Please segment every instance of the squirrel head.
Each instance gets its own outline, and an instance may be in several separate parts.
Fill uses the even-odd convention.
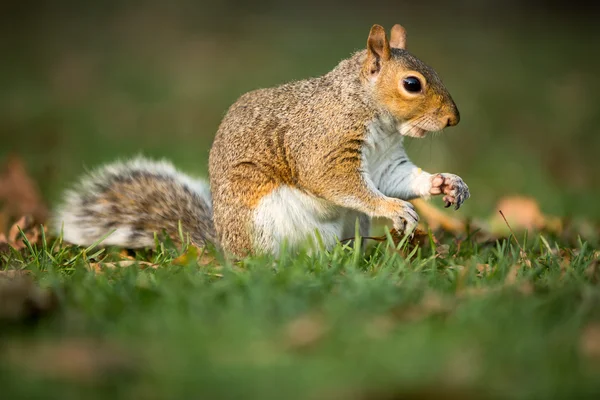
[[[439,131],[446,127],[457,125],[460,119],[458,110],[451,96],[435,71],[406,50],[406,33],[404,28],[397,24],[392,29],[389,42],[383,27],[375,24],[371,29],[367,43],[367,50],[362,69],[363,75],[367,82],[373,89],[372,93],[377,103],[394,117],[398,131],[404,136],[422,137],[429,131]]]

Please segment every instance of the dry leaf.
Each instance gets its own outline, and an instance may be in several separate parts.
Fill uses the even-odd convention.
[[[461,387],[461,385],[455,383],[449,384],[443,382],[433,382],[426,386],[414,386],[400,385],[390,388],[385,388],[377,390],[373,389],[368,390],[360,387],[339,388],[336,390],[328,390],[315,396],[315,400],[330,400],[332,399],[343,400],[437,400],[441,399],[448,400],[485,400],[491,397],[480,390],[476,390],[471,387]]]
[[[429,226],[432,230],[442,229],[456,234],[465,232],[465,222],[459,219],[451,217],[439,209],[422,199],[415,199],[411,201],[417,210],[422,220],[426,221]]]
[[[519,252],[519,263],[524,264],[527,268],[531,268],[532,266],[531,260],[530,260],[528,255],[522,248]]]
[[[476,270],[478,271],[477,275],[478,277],[482,277],[486,276],[492,272],[493,268],[488,264],[477,264],[476,266]]]
[[[36,244],[41,238],[39,226],[34,225],[34,221],[32,217],[28,216],[22,216],[19,220],[14,223],[11,227],[8,234],[8,244],[17,250],[22,249],[26,247],[25,243],[22,238],[20,230],[24,233],[28,241],[32,244]]]
[[[138,260],[119,260],[121,261],[110,262],[106,262],[90,263],[89,265],[90,269],[98,273],[102,273],[103,269],[107,269],[124,268],[137,265],[142,270],[147,268],[156,269],[158,268],[158,264],[155,264],[150,262]]]
[[[10,155],[0,173],[0,201],[4,206],[3,213],[0,214],[4,214],[3,220],[5,224],[9,218],[16,218],[22,215],[32,215],[34,219],[40,222],[45,221],[48,215],[48,209],[42,201],[38,187],[35,183],[29,176],[21,159],[15,155]],[[0,231],[5,231],[8,227],[5,225],[0,225]]]
[[[186,252],[171,261],[171,265],[188,266],[193,263],[196,263],[198,258],[199,252],[198,248],[195,246],[190,244],[187,248]]]
[[[31,275],[31,271],[29,270],[22,270],[8,269],[6,270],[1,270],[0,273],[0,279],[5,278],[16,278],[25,277]]]
[[[437,245],[435,251],[436,251],[436,255],[440,258],[445,258],[449,255],[449,251],[450,247],[448,244]]]
[[[588,266],[586,267],[585,272],[586,277],[590,280],[591,283],[598,283],[600,280],[600,269],[599,260],[595,259],[590,262]]]
[[[0,232],[0,254],[9,252],[11,247],[4,233]]]
[[[131,370],[133,365],[133,359],[124,348],[104,342],[88,339],[72,339],[47,340],[38,342],[24,341],[8,343],[4,346],[5,350],[4,358],[10,363],[28,372],[36,373],[49,378],[79,381],[88,383],[102,379],[109,374],[120,375]]]
[[[455,305],[454,302],[447,298],[443,297],[437,293],[432,291],[428,291],[423,296],[419,303],[395,307],[392,311],[392,315],[397,319],[403,321],[417,321],[433,315],[442,315],[450,313],[454,309]]]
[[[13,270],[0,271],[0,322],[14,322],[31,320],[47,314],[54,310],[58,305],[56,296],[52,291],[40,288],[29,276],[29,271]]]
[[[516,283],[519,271],[522,267],[518,264],[514,264],[516,265],[511,266],[505,278],[504,284],[508,285],[512,285]]]
[[[296,350],[304,350],[314,346],[317,342],[323,338],[327,330],[321,317],[313,314],[306,314],[295,319],[286,325],[284,334],[286,347]]]
[[[533,231],[537,231],[545,229],[557,232],[561,230],[562,224],[559,218],[547,216],[543,214],[536,200],[532,198],[520,196],[511,196],[500,199],[496,206],[496,210],[491,219],[491,223],[492,231],[497,233],[508,234],[509,230],[504,221],[497,211],[502,211],[511,228],[517,232],[526,230]]]
[[[518,281],[518,274],[522,267],[519,263],[511,266],[505,278],[504,285],[508,287],[513,285],[521,294],[529,295],[533,293],[534,289],[530,281],[524,281],[520,283]]]
[[[201,254],[198,258],[198,264],[201,266],[214,265],[216,260],[217,260],[215,256],[212,252],[204,251],[203,250]]]
[[[135,258],[134,256],[130,254],[128,249],[121,249],[119,253],[119,255],[123,260],[127,259],[128,260],[135,260]]]
[[[580,341],[580,349],[583,354],[587,357],[595,359],[600,361],[600,323],[592,323],[585,327],[582,333]]]
[[[38,243],[42,237],[41,234],[40,227],[34,224],[33,218],[29,216],[22,216],[19,220],[14,223],[9,230],[8,237],[2,233],[0,233],[0,252],[7,252],[9,247],[20,250],[26,247],[25,243],[23,240],[20,230],[24,233],[26,238],[32,245]],[[43,230],[47,230],[45,226]]]
[[[393,329],[396,324],[396,322],[392,317],[384,315],[380,315],[373,318],[367,324],[365,328],[366,334],[370,337],[374,339],[381,339],[386,337]]]

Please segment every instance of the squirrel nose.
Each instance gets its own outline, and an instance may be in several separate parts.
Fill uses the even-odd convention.
[[[446,127],[449,127],[454,126],[458,124],[460,120],[460,116],[458,112],[456,114],[450,115],[447,119]]]

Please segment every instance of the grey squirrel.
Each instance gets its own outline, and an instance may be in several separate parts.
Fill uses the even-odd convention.
[[[370,31],[365,49],[340,62],[333,70],[323,76],[250,92],[243,95],[229,108],[221,123],[210,151],[209,162],[210,185],[180,173],[171,164],[139,158],[126,162],[109,164],[82,178],[79,184],[67,193],[54,218],[54,231],[63,230],[65,241],[89,246],[111,230],[116,230],[102,243],[132,248],[153,246],[155,233],[165,232],[176,241],[179,236],[179,224],[194,244],[201,246],[210,241],[235,257],[257,252],[277,254],[283,242],[292,248],[316,241],[316,232],[325,246],[330,247],[343,237],[353,237],[358,219],[361,235],[367,235],[372,216],[391,219],[396,230],[410,232],[417,226],[418,216],[408,199],[442,194],[447,207],[453,204],[457,210],[470,195],[468,187],[459,176],[447,173],[430,174],[415,166],[408,158],[403,146],[403,136],[419,137],[458,124],[460,117],[456,105],[436,72],[406,50],[406,35],[403,26],[394,25],[388,42],[385,29],[375,24]]]

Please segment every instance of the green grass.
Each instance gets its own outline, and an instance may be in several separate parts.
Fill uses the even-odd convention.
[[[340,245],[330,252],[282,256],[279,260],[258,256],[231,264],[212,251],[200,266],[190,248],[179,250],[168,244],[158,244],[155,250],[134,254],[143,264],[112,268],[112,262],[123,258],[118,249],[86,250],[57,243],[2,255],[4,267],[30,270],[40,286],[50,288],[58,298],[58,308],[36,323],[6,322],[0,337],[5,351],[0,352],[0,384],[4,398],[175,398],[322,399],[339,398],[585,398],[600,394],[600,359],[583,345],[585,327],[600,323],[600,289],[598,285],[598,252],[583,241],[573,248],[554,247],[553,240],[538,235],[527,240],[525,258],[520,255],[519,247],[503,239],[493,243],[447,240],[449,254],[431,247],[397,248],[389,240],[364,252]],[[106,265],[99,271],[91,267],[100,260]],[[72,348],[82,348],[75,357]]]

